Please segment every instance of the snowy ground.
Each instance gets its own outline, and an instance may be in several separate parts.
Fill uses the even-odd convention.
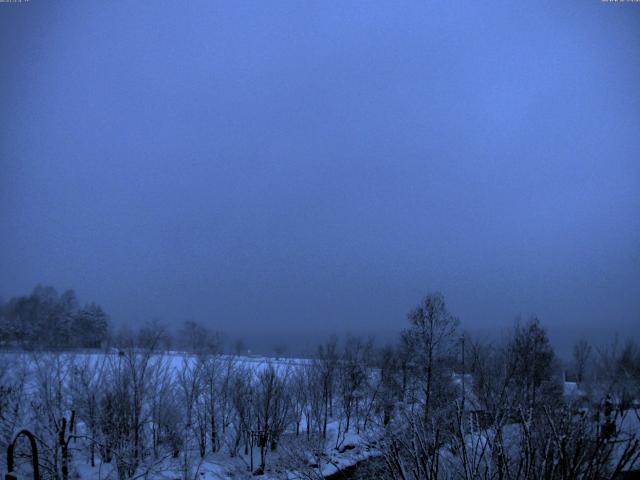
[[[307,422],[302,421],[302,430],[298,437],[293,433],[285,433],[276,451],[267,453],[268,472],[260,478],[271,479],[323,478],[378,454],[375,450],[369,447],[367,439],[352,432],[341,434],[340,423],[336,418],[328,424],[327,438],[323,445],[309,444],[304,427]],[[206,480],[235,478],[239,479],[252,478],[251,469],[253,454],[253,470],[260,464],[259,447],[246,455],[242,447],[237,457],[231,458],[226,448],[214,454],[209,453],[198,465],[199,457],[198,452],[192,452],[193,466],[189,478]],[[292,371],[309,363],[308,359],[283,358],[276,360],[272,358],[257,356],[245,356],[239,357],[221,356],[222,360],[228,360],[258,372],[271,363],[281,372]],[[85,455],[77,455],[78,461],[73,463],[72,471],[77,479],[115,480],[117,476],[112,464],[97,465],[92,467],[86,463]],[[183,478],[184,473],[178,459],[165,458],[152,468],[143,478],[169,480]],[[181,352],[169,352],[162,355],[169,368],[177,373],[196,358]],[[118,351],[106,354],[92,352],[61,355],[73,357],[80,362],[118,361]],[[0,359],[20,367],[30,367],[33,358],[29,353],[21,354],[14,353],[0,353]],[[617,427],[629,433],[640,432],[640,419],[634,412],[630,412]],[[468,402],[475,403],[472,391],[472,376],[455,374],[453,380],[454,384],[465,387]],[[574,382],[564,382],[564,390],[566,397],[580,397],[583,393]],[[307,452],[322,452],[314,457]],[[31,387],[27,380],[27,391]]]
[[[365,439],[354,433],[341,433],[339,420],[335,419],[327,424],[327,438],[322,445],[308,443],[305,427],[306,423],[303,419],[299,436],[285,432],[276,451],[267,451],[267,472],[259,478],[270,479],[321,478],[363,461],[376,453],[369,448]],[[193,467],[188,478],[206,480],[234,478],[238,479],[253,478],[251,467],[253,454],[253,471],[260,465],[260,450],[256,446],[247,455],[241,446],[238,457],[231,458],[227,449],[223,447],[218,453],[209,453],[201,461],[198,452],[192,451]],[[290,372],[309,363],[309,359],[285,358],[276,359],[259,356],[220,356],[221,361],[228,360],[238,366],[249,367],[255,372],[259,372],[271,364],[281,373]],[[74,455],[76,459],[71,466],[72,478],[81,479],[113,480],[117,479],[114,463],[101,464],[97,459],[95,468],[88,465],[86,452],[77,451]],[[0,359],[6,365],[12,365],[11,371],[16,374],[21,367],[27,371],[25,390],[27,394],[34,388],[35,357],[29,353],[1,352]],[[181,459],[164,458],[154,465],[143,478],[168,480],[183,478]],[[118,362],[119,358],[117,350],[108,353],[88,352],[53,354],[65,359],[73,358],[78,363]],[[161,355],[170,370],[180,372],[188,364],[195,361],[197,357],[180,352],[168,352]],[[85,426],[78,421],[77,430],[81,434]],[[301,452],[321,451],[317,456]],[[71,447],[87,450],[79,444]]]
[[[310,478],[322,478],[354,465],[373,456],[376,452],[365,446],[365,440],[355,434],[348,434],[338,450],[334,448],[339,422],[332,422],[329,426],[326,453],[318,458],[307,457],[306,461],[300,458],[299,447],[295,452],[291,451],[294,446],[298,447],[305,442],[303,433],[297,441],[291,434],[288,439],[283,439],[283,443],[277,452],[269,452],[267,461],[269,466],[267,473],[259,477],[266,480]],[[250,457],[242,452],[238,458],[230,458],[227,452],[220,452],[215,454],[208,454],[203,461],[193,468],[189,478],[207,480],[256,478],[250,472]],[[77,479],[104,480],[118,478],[111,464],[99,465],[93,468],[84,462],[80,462],[76,465]],[[167,459],[157,465],[147,478],[170,480],[182,478],[183,473],[178,462]],[[256,448],[253,453],[255,469],[259,463],[259,453]],[[287,447],[287,441],[291,442]],[[194,457],[198,454],[194,451]]]

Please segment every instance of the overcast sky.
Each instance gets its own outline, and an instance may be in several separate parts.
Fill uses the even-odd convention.
[[[193,318],[220,329],[295,331],[392,330],[404,326],[407,312],[428,291],[442,290],[450,308],[469,329],[509,326],[517,315],[537,314],[551,330],[640,332],[640,292],[640,3],[604,3],[598,0],[473,2],[469,1],[140,1],[120,2],[32,0],[23,4],[0,3],[0,295],[5,299],[28,292],[38,283],[74,289],[81,300],[101,303],[116,322],[135,322],[157,317],[168,323]]]

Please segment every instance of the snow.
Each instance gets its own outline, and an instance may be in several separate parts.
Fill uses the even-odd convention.
[[[269,451],[267,455],[268,471],[261,478],[265,479],[300,478],[299,472],[295,468],[313,470],[316,477],[329,475],[362,461],[377,453],[368,447],[364,438],[352,432],[345,433],[341,432],[341,421],[334,419],[327,424],[327,437],[322,448],[323,453],[316,458],[306,458],[292,469],[292,460],[285,448],[287,442],[298,450],[299,445],[306,438],[305,423],[303,420],[299,437],[291,432],[284,434],[279,447],[275,452]],[[253,478],[249,468],[251,460],[241,447],[238,456],[231,458],[228,451],[224,448],[216,453],[209,453],[201,463],[193,468],[191,478],[207,479]],[[285,374],[310,363],[310,359],[288,358],[275,359],[261,356],[239,356],[219,355],[220,360],[249,368],[258,373],[271,364],[278,372]],[[37,357],[43,366],[50,367],[46,359],[74,360],[76,365],[120,362],[122,358],[117,350],[106,352],[55,353],[50,355],[39,353]],[[114,462],[102,464],[96,456],[96,465],[92,468],[82,454],[77,454],[78,461],[74,461],[71,466],[72,478],[83,479],[118,480]],[[5,352],[0,354],[4,362],[22,367],[27,376],[24,390],[27,394],[36,388],[35,376],[37,372],[35,356],[29,353]],[[150,468],[144,479],[174,480],[184,476],[179,459],[165,459]],[[176,373],[198,358],[194,355],[173,351],[152,356],[152,361],[162,360],[169,369]],[[254,470],[259,464],[259,448],[255,447],[251,453],[254,457]],[[77,433],[82,434],[86,428],[82,421],[77,423]],[[17,375],[20,369],[14,367],[12,374]],[[198,452],[192,452],[192,458],[199,458]]]

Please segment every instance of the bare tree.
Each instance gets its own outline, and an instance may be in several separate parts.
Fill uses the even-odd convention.
[[[291,373],[289,381],[289,385],[291,400],[291,413],[293,421],[295,425],[295,435],[299,437],[302,420],[308,400],[306,382],[306,377],[304,367],[300,367],[293,370]]]
[[[445,362],[452,352],[458,320],[448,312],[443,295],[439,293],[435,293],[426,296],[418,307],[411,311],[409,315],[410,328],[404,331],[403,335],[410,350],[413,355],[413,366],[422,386],[424,417],[427,422],[434,400],[434,390],[443,387],[443,383],[450,383],[442,378],[446,373]],[[444,398],[437,398],[438,401]]]
[[[339,356],[337,348],[337,337],[333,336],[325,344],[318,347],[318,354],[314,365],[318,373],[317,379],[321,381],[323,411],[322,416],[322,435],[326,440],[327,434],[327,428],[329,417],[333,416],[333,405],[336,376],[336,372]]]
[[[591,355],[592,347],[586,340],[582,339],[575,344],[573,350],[573,358],[577,384],[578,383],[582,383],[585,378],[585,374],[587,370]]]
[[[102,395],[102,383],[106,375],[107,355],[97,357],[89,356],[76,358],[73,368],[72,382],[70,383],[73,406],[78,418],[86,427],[86,435],[88,436],[90,465],[95,467],[96,450],[96,446],[99,440],[99,426],[98,422],[99,408],[99,400]]]
[[[179,333],[179,344],[189,352],[200,354],[215,354],[219,353],[221,344],[221,336],[217,333],[213,332],[203,325],[193,320],[187,320],[183,323]]]
[[[245,435],[245,441],[247,433],[251,431],[252,420],[251,415],[251,400],[253,396],[252,373],[249,369],[240,365],[234,368],[230,380],[230,389],[231,403],[233,406],[233,417],[231,421],[233,428],[233,438],[228,441],[229,452],[231,457],[235,457],[238,453],[239,445]]]
[[[290,400],[286,392],[287,372],[279,372],[273,364],[267,363],[257,375],[255,386],[253,407],[256,430],[259,437],[260,459],[260,471],[264,472],[266,464],[266,456],[269,445],[271,450],[275,450],[281,435],[285,429],[289,418]]]
[[[122,479],[133,476],[147,454],[146,448],[152,451],[152,447],[145,443],[146,438],[144,429],[152,417],[153,411],[151,397],[153,381],[164,368],[164,357],[158,350],[165,335],[164,329],[155,321],[144,326],[135,338],[133,335],[122,338],[124,347],[120,354],[109,359],[107,380],[104,384],[105,394],[101,401],[101,426],[104,439],[102,453],[102,457],[108,461],[115,457],[118,475]]]
[[[302,370],[306,387],[305,392],[306,402],[303,409],[306,422],[306,437],[309,442],[314,433],[321,435],[323,439],[326,439],[324,426],[326,425],[325,421],[327,409],[326,404],[327,393],[325,386],[325,371],[318,360],[314,360],[304,366]]]
[[[348,432],[351,426],[352,415],[355,411],[357,417],[368,380],[368,363],[370,359],[372,348],[372,340],[365,342],[356,337],[349,337],[345,344],[344,351],[337,368],[337,380],[342,417],[345,422],[344,431]]]
[[[199,359],[202,363],[203,401],[206,409],[205,414],[209,421],[210,448],[212,452],[216,452],[220,448],[219,429],[219,419],[222,413],[219,407],[219,399],[221,392],[221,380],[224,365],[220,359],[216,356],[209,356]]]
[[[181,431],[182,431],[182,470],[183,480],[189,480],[192,476],[191,466],[192,460],[191,456],[192,444],[196,436],[196,419],[201,391],[202,375],[203,363],[189,357],[183,357],[181,368],[177,372],[181,403],[184,414]],[[201,447],[201,458],[204,454]]]
[[[389,422],[385,428],[382,442],[382,450],[388,470],[392,478],[413,479],[436,479],[442,474],[441,449],[452,440],[453,433],[450,426],[453,410],[455,396],[451,378],[452,368],[448,367],[455,342],[455,334],[458,321],[448,312],[442,294],[429,294],[409,315],[410,328],[403,332],[403,345],[410,353],[412,360],[408,366],[407,377],[404,381],[417,387],[415,391],[416,395],[410,394],[404,400],[393,421]],[[412,387],[405,387],[408,391],[412,391]]]
[[[514,333],[508,345],[510,360],[513,364],[515,385],[518,405],[526,409],[536,409],[542,405],[558,406],[562,392],[562,388],[560,384],[560,376],[555,361],[555,355],[548,338],[546,331],[541,325],[537,318],[533,317],[524,324],[517,323]]]

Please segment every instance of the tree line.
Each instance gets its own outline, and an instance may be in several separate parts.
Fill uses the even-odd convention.
[[[0,302],[0,346],[11,347],[61,349],[68,348],[98,348],[104,345],[109,337],[110,329],[110,319],[100,305],[89,303],[82,306],[73,290],[68,290],[59,295],[54,287],[37,285],[30,295],[14,297],[5,303]]]
[[[450,313],[441,294],[429,294],[408,314],[408,324],[395,344],[379,349],[366,338],[331,339],[318,346],[315,357],[294,362],[267,361],[256,365],[245,358],[222,354],[215,336],[196,323],[184,324],[183,337],[191,340],[191,354],[169,355],[164,350],[167,332],[155,322],[119,339],[119,352],[97,355],[32,352],[17,360],[14,352],[0,357],[0,448],[5,447],[17,425],[29,425],[41,442],[41,469],[51,478],[65,480],[81,462],[122,480],[169,474],[187,480],[198,478],[204,461],[211,455],[230,460],[228,475],[264,474],[320,479],[336,454],[352,449],[366,450],[376,457],[362,478],[410,480],[427,479],[588,479],[619,478],[624,469],[637,468],[640,450],[637,427],[640,420],[640,351],[634,342],[598,349],[580,341],[576,346],[572,368],[580,377],[578,384],[565,384],[562,367],[538,318],[518,323],[505,341],[493,343],[477,341],[459,331],[459,321]]]

